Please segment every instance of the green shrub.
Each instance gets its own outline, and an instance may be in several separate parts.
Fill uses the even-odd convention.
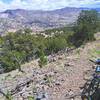
[[[40,58],[39,62],[39,66],[42,67],[42,66],[47,64],[47,57],[45,55],[44,51],[41,49],[40,48],[39,54],[39,58]]]
[[[98,25],[98,13],[96,11],[92,10],[86,11],[87,10],[83,11],[82,11],[79,16],[76,24],[73,29],[74,29],[74,33],[75,32],[73,36],[71,37],[73,37],[72,40],[74,41],[72,41],[75,46],[77,47],[83,44],[84,43],[88,42],[86,41],[91,41],[95,39],[94,37],[94,33],[97,31]]]

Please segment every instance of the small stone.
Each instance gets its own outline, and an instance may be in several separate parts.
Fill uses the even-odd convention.
[[[57,74],[57,71],[54,71],[55,74]]]
[[[70,96],[74,94],[72,90],[70,89],[68,92],[68,93]]]
[[[58,82],[55,82],[55,86],[56,84],[57,86],[61,85],[60,82],[56,81]]]

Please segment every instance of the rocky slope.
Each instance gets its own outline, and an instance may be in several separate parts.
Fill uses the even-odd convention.
[[[13,99],[11,100],[28,100],[28,97],[33,96],[36,98],[38,97],[43,98],[39,100],[81,100],[80,96],[77,96],[72,99],[69,99],[68,97],[76,94],[76,95],[81,93],[81,87],[83,87],[84,83],[90,78],[91,74],[90,72],[94,71],[93,67],[94,65],[93,63],[89,61],[89,59],[95,56],[96,57],[100,57],[100,53],[97,52],[95,52],[100,50],[100,34],[99,32],[96,36],[97,40],[93,42],[89,43],[86,44],[86,45],[79,48],[75,50],[68,52],[70,53],[66,52],[60,53],[53,55],[53,60],[52,62],[48,62],[48,64],[42,68],[39,68],[38,61],[38,60],[31,61],[30,63],[25,63],[27,64],[22,65],[22,70],[23,68],[24,73],[18,72],[18,70],[13,71],[9,73],[3,74],[0,75],[0,89],[6,93],[8,89],[10,91],[12,90],[13,95]],[[0,100],[5,100],[5,99],[0,93]],[[50,56],[49,59],[51,58]]]

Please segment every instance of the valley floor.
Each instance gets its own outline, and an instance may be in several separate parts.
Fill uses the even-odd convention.
[[[22,64],[22,68],[25,73],[18,72],[18,70],[13,71],[9,73],[3,74],[0,75],[0,89],[2,89],[2,91],[7,92],[7,90],[11,91],[9,90],[15,89],[18,84],[22,84],[28,80],[32,80],[33,81],[28,84],[24,85],[23,84],[18,93],[17,92],[13,95],[13,99],[11,100],[28,100],[28,98],[26,97],[33,96],[35,97],[40,96],[44,93],[45,95],[44,99],[40,99],[42,100],[81,100],[80,96],[78,96],[73,99],[70,99],[66,98],[72,95],[79,94],[82,92],[81,87],[83,87],[87,79],[91,78],[91,72],[95,70],[93,68],[94,64],[88,60],[95,57],[100,57],[100,54],[96,52],[99,51],[100,51],[100,34],[99,32],[96,36],[97,40],[93,42],[89,43],[88,43],[84,46],[70,52],[69,54],[67,53],[56,55],[55,56],[55,61],[47,64],[47,65],[42,68],[39,68],[38,61],[36,60],[30,62],[23,65]],[[5,100],[5,99],[0,93],[0,100]]]

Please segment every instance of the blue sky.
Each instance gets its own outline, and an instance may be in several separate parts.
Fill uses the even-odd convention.
[[[38,10],[36,9],[41,10],[39,9],[44,10],[50,10],[62,8],[67,7],[87,7],[100,8],[100,0],[0,0],[0,11],[8,9],[19,9],[17,8],[24,9],[29,9]]]

